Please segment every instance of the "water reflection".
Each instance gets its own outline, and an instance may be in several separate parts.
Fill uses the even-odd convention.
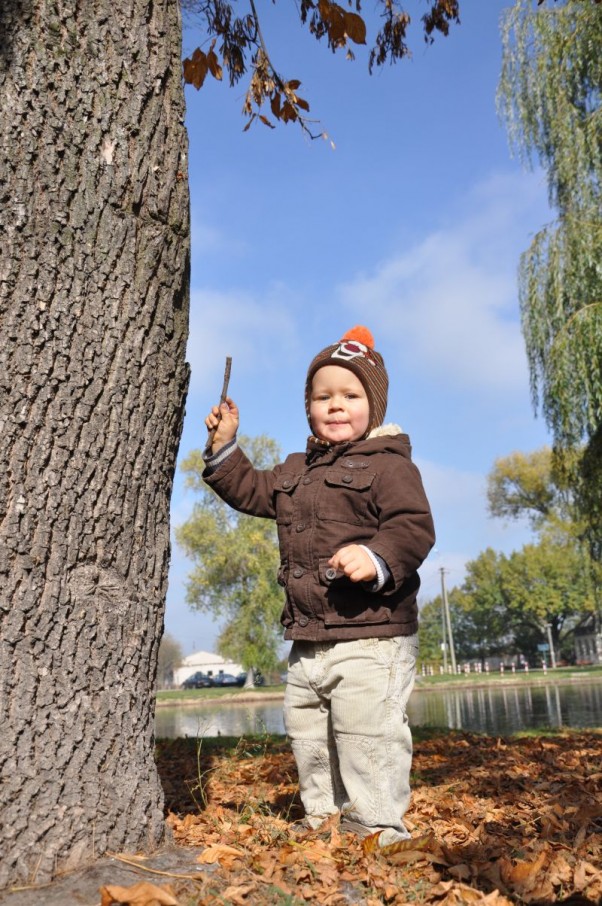
[[[216,706],[157,707],[155,723],[157,736],[172,738],[187,736],[197,738],[225,735],[237,736],[264,733],[283,734],[282,701],[270,701],[265,703],[231,704]]]
[[[602,727],[602,682],[572,684],[504,686],[494,685],[468,689],[416,690],[409,703],[408,714],[411,726],[446,727],[496,735],[503,735],[527,729],[571,727],[575,728]],[[159,737],[193,737],[271,733],[284,734],[281,700],[262,703],[232,704],[156,708],[156,732]]]
[[[450,689],[434,691],[419,690],[412,696],[408,710],[410,723],[415,726],[445,726],[451,728],[502,735],[528,729],[570,727],[575,728],[602,727],[602,683],[594,683],[535,686],[489,686],[471,689]]]

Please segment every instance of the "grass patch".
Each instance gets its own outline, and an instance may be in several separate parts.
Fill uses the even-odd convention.
[[[197,689],[187,689],[161,690],[156,693],[156,702],[165,702],[176,703],[186,701],[195,702],[218,699],[226,697],[234,702],[238,698],[245,699],[250,693],[255,697],[284,694],[285,684],[255,687],[248,689],[241,687],[213,687]]]

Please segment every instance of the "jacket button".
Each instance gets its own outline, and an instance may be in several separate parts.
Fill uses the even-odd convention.
[[[293,570],[293,575],[295,578],[299,578],[303,576],[304,572],[303,568],[297,567]]]
[[[304,627],[307,626],[307,625],[309,621],[307,617],[305,616],[301,616],[298,621],[300,626]]]
[[[345,475],[341,478],[343,482],[348,484],[352,482],[353,481],[353,477],[350,475]]]
[[[307,477],[305,479],[304,477],[303,484],[306,485],[307,485],[311,483],[311,478]]]
[[[335,579],[336,577],[336,570],[331,567],[326,570],[325,575],[327,579],[327,580],[331,581]]]
[[[290,488],[292,483],[290,480],[287,479],[283,481],[282,486],[282,487],[286,489]]]
[[[299,533],[304,531],[306,527],[307,526],[303,523],[299,523],[296,527],[296,531]]]

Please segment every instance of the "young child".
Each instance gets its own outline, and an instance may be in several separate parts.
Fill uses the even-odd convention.
[[[235,442],[240,417],[233,399],[213,408],[205,420],[208,430],[217,429],[210,449],[206,449],[204,479],[228,504],[242,512],[276,519],[281,557],[278,580],[287,593],[282,618],[285,639],[292,640],[284,705],[285,725],[297,763],[306,825],[315,829],[332,814],[341,813],[341,827],[362,837],[378,832],[381,847],[409,836],[402,820],[409,804],[412,743],[405,708],[413,686],[417,651],[417,613],[418,569],[434,543],[433,521],[418,470],[412,463],[409,439],[397,425],[382,425],[387,405],[388,376],[369,329],[356,326],[336,343],[321,350],[308,367],[304,402],[311,430],[306,453],[294,453],[272,470],[256,470]]]

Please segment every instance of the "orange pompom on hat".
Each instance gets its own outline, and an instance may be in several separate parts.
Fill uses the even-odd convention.
[[[374,338],[369,328],[358,324],[345,333],[341,340],[318,353],[312,361],[308,370],[305,389],[305,404],[307,417],[311,428],[310,408],[312,380],[318,369],[327,365],[334,365],[346,368],[354,373],[362,383],[368,398],[370,409],[369,425],[366,434],[383,423],[387,407],[388,385],[388,377],[383,358],[374,348]]]

